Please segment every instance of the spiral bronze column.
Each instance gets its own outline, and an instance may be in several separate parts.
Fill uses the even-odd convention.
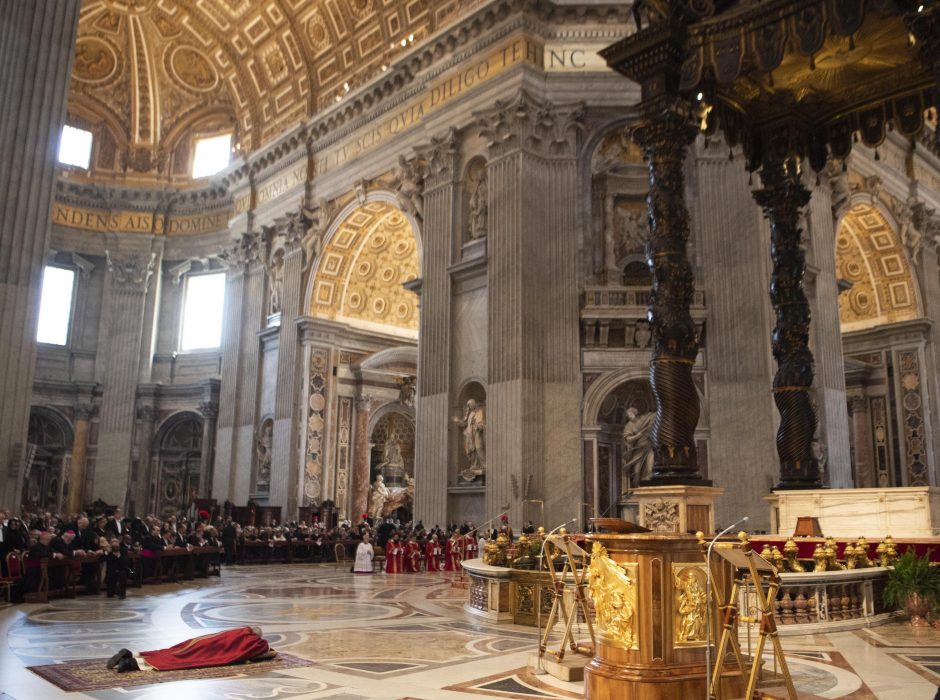
[[[689,234],[689,217],[684,198],[684,162],[687,149],[698,132],[686,114],[676,109],[668,109],[652,118],[635,131],[635,139],[643,147],[648,164],[650,189],[647,199],[650,233],[646,246],[647,259],[652,278],[652,290],[649,302],[648,317],[652,331],[653,351],[650,367],[650,379],[657,409],[651,436],[655,460],[651,479],[642,485],[705,484],[698,471],[694,433],[700,414],[698,395],[692,379],[692,370],[699,348],[697,330],[690,313],[694,290],[694,278],[686,250]]]
[[[814,376],[814,359],[809,347],[810,309],[804,290],[805,255],[801,243],[800,217],[802,209],[810,200],[810,193],[803,185],[800,178],[799,162],[796,158],[770,159],[764,161],[761,173],[762,187],[753,194],[769,219],[771,230],[771,254],[773,265],[770,294],[776,320],[772,338],[772,349],[778,368],[773,383],[774,398],[781,420],[775,441],[780,462],[780,489],[821,488],[818,462],[813,455],[812,442],[817,420],[810,394]]]

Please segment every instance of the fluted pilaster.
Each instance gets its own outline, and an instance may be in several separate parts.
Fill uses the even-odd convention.
[[[241,344],[241,325],[244,309],[243,305],[245,281],[244,265],[234,263],[227,273],[222,348],[220,401],[212,496],[221,502],[233,499],[235,454],[235,434],[236,398],[238,387],[238,361]]]
[[[301,347],[298,338],[298,330],[295,319],[303,313],[301,309],[303,290],[303,250],[298,247],[288,253],[284,258],[281,317],[278,356],[271,477],[270,503],[286,506],[285,517],[294,517],[297,512],[299,492],[288,485],[296,483],[300,468],[299,452],[293,447],[297,444],[299,424],[294,418],[298,400],[298,393],[302,385],[302,374],[300,370]]]
[[[49,234],[58,143],[66,112],[66,104],[80,5],[80,0],[19,0],[0,4],[0,120],[0,241],[0,384],[6,394],[0,409],[0,502],[13,507],[20,499],[35,362],[35,337],[43,259]]]
[[[102,361],[97,368],[98,380],[103,387],[99,427],[99,438],[94,481],[95,495],[110,503],[125,507],[128,499],[129,468],[136,415],[136,399],[140,365],[141,347],[151,279],[157,263],[154,254],[108,255],[109,276],[103,318],[103,336],[108,340]]]
[[[448,268],[451,258],[452,233],[455,226],[455,174],[456,146],[454,133],[450,133],[433,143],[427,154],[428,176],[424,184],[423,213],[421,236],[423,249],[418,358],[418,381],[416,401],[415,516],[427,525],[443,524],[447,521],[448,453],[448,437],[451,432],[449,410],[451,319],[451,292]]]

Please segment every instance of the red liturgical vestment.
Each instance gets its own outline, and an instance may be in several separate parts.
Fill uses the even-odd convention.
[[[244,627],[188,640],[166,649],[141,652],[140,656],[153,668],[160,671],[188,669],[236,664],[250,660],[268,652],[269,646],[267,642],[248,627]]]

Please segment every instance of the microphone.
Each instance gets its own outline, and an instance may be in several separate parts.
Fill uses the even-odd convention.
[[[712,644],[711,635],[711,627],[712,617],[711,613],[712,589],[712,581],[711,558],[713,548],[718,539],[737,527],[749,521],[749,516],[744,516],[717,534],[709,543],[706,553],[706,575],[707,579],[706,614],[706,700],[711,700],[712,681],[711,676],[711,648]]]

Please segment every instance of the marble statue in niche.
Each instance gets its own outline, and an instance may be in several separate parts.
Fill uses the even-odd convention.
[[[257,434],[256,441],[257,467],[255,485],[255,491],[259,493],[268,492],[270,488],[270,479],[272,456],[273,434],[273,421],[269,419],[263,422]]]
[[[280,313],[282,304],[281,297],[284,273],[284,249],[279,249],[272,254],[268,270],[269,278],[269,315]]]
[[[460,472],[461,479],[470,482],[485,474],[486,467],[485,444],[485,407],[472,398],[467,401],[463,417],[455,417],[453,420],[462,431],[464,444],[464,451],[469,463],[467,467]]]
[[[636,326],[634,337],[634,343],[635,347],[642,349],[649,347],[652,333],[651,334],[650,324],[646,321],[639,321]]]
[[[381,518],[386,510],[385,504],[391,494],[384,482],[384,478],[381,474],[377,474],[370,490],[369,506],[368,511],[371,518]]]
[[[387,486],[404,486],[406,473],[404,460],[402,456],[400,443],[394,438],[390,438],[385,444],[384,447],[382,460],[376,468]]]
[[[488,201],[488,190],[486,170],[482,162],[477,162],[475,166],[471,166],[468,172],[467,185],[470,196],[468,206],[468,226],[467,239],[471,242],[486,237],[487,233]]]
[[[644,254],[646,241],[649,235],[648,213],[642,200],[623,196],[608,196],[605,200],[605,228],[606,264],[608,272],[608,283],[620,284],[620,262],[629,257]]]
[[[416,376],[406,376],[399,379],[399,402],[408,407],[413,408],[415,404],[416,386]]]
[[[647,479],[652,475],[654,458],[650,435],[656,414],[652,412],[641,415],[635,407],[629,407],[626,412],[627,420],[623,430],[623,485],[629,484],[631,488],[639,486],[640,482]]]

